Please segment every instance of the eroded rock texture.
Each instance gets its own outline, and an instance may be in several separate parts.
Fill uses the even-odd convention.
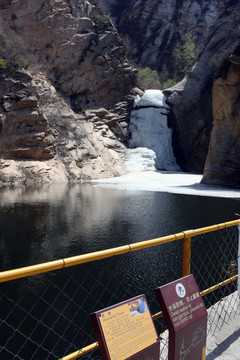
[[[112,16],[120,34],[124,37],[127,44],[129,58],[140,66],[148,66],[161,72],[164,68],[171,69],[171,62],[168,56],[171,56],[174,46],[182,43],[187,33],[191,34],[196,42],[198,50],[204,46],[207,38],[211,32],[211,26],[214,25],[219,15],[225,6],[226,1],[206,0],[180,0],[176,1],[162,0],[132,0],[128,1],[118,0],[100,0],[101,7]]]
[[[24,159],[47,160],[53,158],[56,153],[54,135],[49,126],[49,122],[38,105],[37,99],[29,90],[27,86],[32,77],[26,72],[18,72],[18,79],[16,73],[15,78],[3,78],[1,82],[1,90],[2,98],[0,110],[1,111],[0,120],[0,156],[9,159]]]
[[[174,115],[173,120],[173,125],[175,133],[175,148],[180,166],[186,171],[202,173],[204,168],[207,155],[214,114],[214,110],[212,106],[212,90],[214,78],[222,76],[222,68],[225,63],[229,64],[229,58],[231,54],[239,52],[240,18],[239,19],[240,3],[228,8],[228,12],[223,16],[219,17],[218,21],[212,28],[211,36],[207,40],[204,49],[199,56],[194,66],[181,82],[169,89],[163,90],[168,99],[168,103],[172,106]]]
[[[240,4],[238,0],[186,0],[176,1],[154,0],[131,0],[127,1],[115,0],[100,0],[101,7],[110,14],[120,33],[126,41],[129,58],[140,67],[148,66],[159,71],[160,75],[167,72],[172,73],[173,60],[172,55],[176,45],[182,44],[186,35],[191,34],[197,49],[197,60],[191,71],[186,75],[182,81],[175,86],[164,91],[173,110],[169,121],[173,128],[173,141],[174,153],[181,168],[186,171],[199,173],[203,172],[208,150],[213,121],[215,108],[212,108],[212,90],[214,79],[222,76],[221,67],[228,59],[230,55],[238,51],[240,31]],[[236,163],[235,157],[239,158],[240,154],[237,148],[233,151],[234,145],[229,144],[229,151],[232,155],[231,161],[224,163],[226,173],[229,165],[229,173],[233,172],[231,163]],[[226,180],[225,183],[219,173],[219,183],[230,186],[236,180]],[[212,156],[208,160],[208,165],[205,169],[209,168]],[[213,131],[217,131],[217,123]],[[234,108],[236,104],[230,105]],[[203,178],[208,178],[211,183],[209,176]],[[214,146],[210,145],[210,149]]]
[[[213,88],[213,106],[214,122],[208,155],[204,171],[202,182],[206,184],[225,185],[240,188],[240,60],[238,64],[231,64],[229,69],[225,78],[219,78],[215,80]]]
[[[240,17],[240,4],[238,0],[187,0],[175,1],[143,0],[3,0],[0,4],[0,35],[5,34],[8,48],[13,50],[16,59],[21,56],[28,65],[26,70],[13,73],[1,70],[0,97],[0,182],[19,181],[67,181],[119,175],[124,173],[125,146],[129,138],[128,124],[134,96],[140,92],[137,87],[137,71],[127,62],[125,45],[112,22],[117,26],[127,45],[129,58],[141,66],[149,66],[160,71],[171,71],[172,62],[171,54],[176,44],[182,44],[187,32],[192,35],[197,48],[198,56],[196,63],[180,83],[164,91],[172,108],[172,115],[168,123],[172,125],[174,153],[181,168],[186,171],[202,173],[208,152],[210,135],[214,117],[214,127],[211,139],[214,145],[214,133],[228,130],[216,118],[212,111],[212,88],[215,78],[225,78],[220,70],[231,54],[239,55]],[[226,153],[232,154],[224,164],[224,172],[232,175],[238,156],[238,141],[226,143]],[[216,160],[211,150],[216,146],[210,144],[210,150],[205,170],[204,181],[210,183],[213,176]],[[219,183],[236,186],[231,176],[223,178],[219,172]],[[235,109],[238,100],[234,98],[231,108]],[[236,134],[239,125],[236,120]],[[99,4],[106,13],[99,9]],[[105,14],[111,14],[111,19]]]
[[[0,33],[5,35],[9,49],[13,49],[17,57],[21,55],[28,64],[27,71],[2,73],[0,92],[1,103],[0,112],[0,157],[2,158],[0,166],[1,181],[17,178],[20,182],[31,179],[42,181],[58,181],[75,180],[98,177],[119,175],[125,173],[124,160],[125,148],[123,144],[128,136],[127,123],[137,80],[137,72],[127,63],[125,47],[110,19],[99,10],[95,1],[78,0],[40,1],[30,0],[1,1],[0,12]]]

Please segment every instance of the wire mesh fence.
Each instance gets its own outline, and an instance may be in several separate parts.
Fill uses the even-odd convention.
[[[183,272],[183,263],[184,243],[183,239],[104,259],[75,266],[2,283],[0,287],[0,358],[6,360],[14,359],[21,360],[59,359],[80,349],[96,341],[90,317],[91,313],[141,294],[145,294],[152,314],[161,311],[154,292],[155,288],[180,278]],[[238,226],[233,226],[222,229],[193,236],[190,240],[191,245],[185,258],[191,259],[191,270],[201,291],[230,278],[237,273],[238,233]],[[225,323],[229,322],[236,312],[237,295],[224,302],[219,300],[229,298],[228,295],[236,291],[237,283],[234,281],[204,296],[205,306],[209,308],[216,303],[217,310],[212,313],[210,332],[213,333],[221,328]],[[161,359],[166,359],[167,347],[166,325],[162,317],[155,321],[157,332],[166,339],[161,342]],[[100,353],[98,348],[82,357],[84,359],[100,359]]]

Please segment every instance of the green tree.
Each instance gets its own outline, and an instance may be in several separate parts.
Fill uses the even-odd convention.
[[[177,80],[176,79],[172,79],[170,78],[166,80],[163,84],[163,89],[165,89],[169,88],[173,86],[177,83]]]
[[[3,60],[5,59],[0,58],[0,69],[6,69],[7,67],[7,65],[5,61]]]
[[[144,68],[142,68],[138,69],[139,84],[142,89],[161,89],[161,85],[157,71],[153,70],[152,70],[148,67]]]
[[[192,35],[189,32],[185,37],[184,41],[182,45],[178,44],[174,47],[172,54],[175,70],[175,77],[178,79],[186,75],[187,72],[190,71],[196,60],[197,55],[196,48]]]
[[[6,34],[0,33],[0,74],[4,74],[27,66],[27,62],[26,61],[21,55],[8,45]]]

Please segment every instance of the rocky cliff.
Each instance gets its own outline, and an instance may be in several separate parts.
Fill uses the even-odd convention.
[[[61,181],[85,179],[95,177],[120,175],[125,172],[124,159],[127,125],[126,120],[131,109],[138,73],[127,63],[125,46],[109,18],[100,11],[95,1],[78,0],[40,1],[30,0],[3,0],[0,5],[0,40],[2,44],[0,68],[1,81],[0,86],[0,181],[5,182],[18,180],[19,182],[38,181]],[[19,63],[24,64],[25,69]]]
[[[165,72],[172,74],[174,65],[171,59],[174,48],[178,45],[182,45],[185,39],[187,34],[190,34],[197,46],[196,45],[198,54],[205,45],[206,40],[211,33],[211,28],[218,20],[225,10],[226,3],[237,3],[237,1],[209,0],[180,0],[176,1],[162,0],[132,0],[128,1],[116,0],[100,0],[100,5],[113,19],[119,32],[126,42],[128,50],[128,55],[129,59],[139,66],[147,66],[157,70],[161,74]]]
[[[214,81],[213,90],[213,106],[214,122],[208,154],[204,170],[204,174],[202,182],[207,184],[226,185],[233,187],[240,187],[240,57],[230,57],[231,64],[227,71],[226,76],[218,78]]]
[[[134,64],[151,67],[158,70],[160,77],[172,76],[174,69],[173,52],[175,48],[183,45],[189,33],[196,47],[196,63],[179,84],[164,90],[172,109],[169,123],[173,129],[173,142],[174,152],[181,169],[192,172],[202,172],[205,166],[204,182],[235,186],[239,181],[239,162],[234,159],[239,154],[237,141],[230,138],[229,134],[238,134],[240,125],[237,117],[238,97],[230,95],[232,91],[227,75],[228,71],[235,72],[238,78],[238,67],[230,67],[229,57],[233,54],[239,56],[240,18],[240,4],[238,0],[183,0],[179,1],[139,0],[1,0],[0,8],[0,182],[8,183],[16,179],[20,182],[37,181],[67,181],[121,175],[126,171],[124,163],[126,145],[129,138],[128,124],[134,96],[141,91],[137,87],[137,71],[127,62],[126,53]],[[218,92],[224,88],[226,93],[230,88],[230,94],[225,98],[233,112],[224,110],[224,117],[220,119],[216,112],[216,99],[212,111],[212,87],[214,91],[213,99],[218,98]],[[217,169],[217,163],[221,152],[216,145],[218,131],[226,130],[220,139],[225,153],[231,154],[227,161],[220,161]],[[239,86],[235,84],[235,92],[239,91]],[[209,149],[210,134],[213,127],[211,141]],[[223,166],[225,173],[229,176],[222,176]]]
[[[182,81],[173,87],[164,91],[168,98],[168,102],[173,107],[174,117],[173,121],[176,134],[176,148],[179,155],[179,161],[182,168],[188,171],[199,172],[203,172],[208,151],[212,126],[217,127],[219,123],[215,124],[216,115],[215,113],[216,109],[212,103],[213,84],[217,78],[224,78],[230,65],[229,57],[233,54],[239,55],[240,17],[239,18],[240,7],[239,3],[228,7],[224,14],[221,14],[214,26],[212,26],[211,33],[207,40],[204,48],[199,55],[196,63]],[[227,149],[229,143],[228,134],[222,134],[222,146]],[[226,97],[225,101],[232,102],[230,107],[237,108],[236,98],[232,97],[231,100]],[[236,131],[236,123],[227,120],[233,134]],[[228,165],[226,161],[226,171],[222,167],[222,172],[227,171]],[[225,185],[231,185],[231,182],[226,181]],[[238,122],[237,127],[240,126]]]
[[[173,60],[173,50],[185,42],[186,34],[190,34],[196,46],[196,61],[194,66],[178,84],[164,91],[173,110],[169,120],[173,129],[173,143],[175,155],[182,169],[187,171],[202,173],[208,153],[210,138],[214,120],[214,130],[211,138],[210,149],[203,180],[205,182],[230,186],[234,184],[240,186],[239,177],[239,155],[238,142],[230,139],[228,134],[239,134],[240,122],[228,110],[228,121],[226,110],[220,124],[219,117],[216,113],[216,105],[212,105],[212,90],[214,99],[218,97],[217,88],[222,90],[222,86],[217,86],[218,82],[225,83],[226,69],[230,66],[229,57],[233,54],[239,55],[240,35],[240,3],[236,0],[183,0],[179,1],[151,0],[144,1],[138,0],[125,1],[115,0],[100,0],[101,7],[110,14],[120,33],[126,41],[129,58],[139,67],[149,66],[153,69],[157,69],[161,78],[167,75],[172,77],[173,71],[172,66],[178,66]],[[238,98],[231,95],[231,87],[226,83],[225,87],[227,107],[233,109],[238,108]],[[227,157],[228,161],[222,161],[219,146],[222,146],[223,154],[230,153]],[[216,134],[221,133],[221,145],[216,146]],[[238,78],[238,71],[236,67],[231,72],[236,72],[235,77]],[[239,88],[236,84],[235,92],[239,92]],[[226,96],[229,88],[230,94]],[[217,172],[215,178],[214,168]],[[218,167],[216,164],[219,158]],[[223,100],[223,95],[219,97]]]

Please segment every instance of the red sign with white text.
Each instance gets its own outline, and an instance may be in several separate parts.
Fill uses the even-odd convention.
[[[159,288],[155,289],[156,294],[169,330],[169,360],[206,360],[206,343],[207,321],[207,312],[195,280],[192,274],[176,281],[170,283]]]

